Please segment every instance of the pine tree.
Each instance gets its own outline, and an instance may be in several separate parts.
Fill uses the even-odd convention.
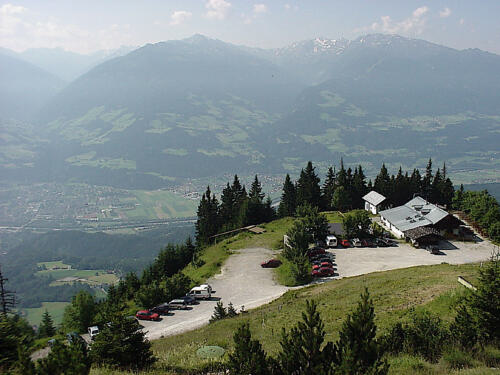
[[[272,201],[270,197],[271,196],[267,196],[266,200],[264,204],[264,220],[262,221],[269,222],[275,219],[276,215],[276,211],[275,210],[272,206]]]
[[[410,178],[410,193],[411,197],[409,198],[413,198],[416,195],[423,195],[422,188],[422,180],[419,169],[414,169]]]
[[[230,318],[237,316],[238,314],[231,301],[228,305],[227,312],[227,317]]]
[[[332,207],[337,210],[341,211],[345,211],[352,206],[351,198],[349,194],[346,190],[344,186],[338,186],[335,190],[332,200]]]
[[[228,365],[230,373],[236,375],[265,375],[270,374],[268,360],[262,346],[258,340],[252,340],[251,334],[248,321],[238,327],[233,337],[235,348],[233,352],[229,354],[229,361]]]
[[[360,164],[355,170],[353,178],[352,189],[352,199],[354,208],[364,208],[364,202],[362,198],[368,192],[366,184],[366,177]]]
[[[263,199],[265,195],[262,191],[262,186],[258,179],[257,175],[255,175],[255,178],[252,184],[251,189],[248,196],[249,200],[248,204],[247,223],[250,224],[257,224],[262,222],[265,220],[264,215],[264,208]]]
[[[492,344],[500,344],[500,254],[497,250],[492,256],[490,261],[483,267],[479,269],[479,281],[477,289],[471,298],[470,305],[477,319],[480,338],[481,342]]]
[[[335,355],[335,362],[338,366],[337,373],[349,375],[352,374],[364,374],[383,375],[388,373],[388,365],[386,361],[382,359],[382,350],[375,339],[376,331],[374,308],[367,289],[361,296],[361,300],[353,313],[348,315],[339,334],[340,338],[335,345],[334,349]]]
[[[302,320],[288,332],[283,329],[282,333],[281,350],[277,358],[278,367],[277,372],[284,375],[309,375],[326,374],[330,373],[332,349],[331,342],[322,348],[325,336],[324,325],[317,309],[317,304],[313,301],[306,301],[306,311],[302,313]]]
[[[218,213],[219,207],[217,199],[211,192],[208,185],[206,192],[202,196],[202,198],[198,207],[197,216],[198,216],[196,224],[196,242],[201,246],[207,245],[213,235],[217,234],[219,227],[219,220]]]
[[[233,191],[228,182],[227,186],[222,190],[219,216],[220,220],[220,226],[223,232],[224,231],[232,229],[233,222],[235,221],[233,215],[234,211],[233,207],[234,201]]]
[[[6,289],[6,283],[8,279],[4,277],[0,267],[0,312],[3,316],[7,316],[7,315],[15,306],[15,293]]]
[[[35,375],[37,374],[34,363],[31,359],[28,351],[25,346],[26,345],[19,344],[17,349],[18,357],[17,362],[15,366],[17,373],[24,375]]]
[[[337,172],[336,181],[336,186],[339,187],[341,186],[345,188],[343,189],[347,189],[348,188],[347,173],[344,166],[343,159],[342,157],[340,163],[340,168],[338,174]]]
[[[124,315],[119,313],[114,315],[109,323],[103,326],[100,333],[96,337],[92,346],[91,355],[94,362],[100,365],[108,366],[126,370],[138,371],[151,366],[156,360],[151,350],[151,344],[146,338],[146,333],[142,331],[142,328],[135,319],[130,319]]]
[[[73,296],[71,304],[66,307],[63,316],[63,326],[69,330],[74,330],[80,333],[86,332],[88,327],[90,326],[94,318],[96,311],[96,303],[94,297],[86,291],[80,291],[74,296]]]
[[[450,326],[450,331],[452,339],[461,347],[465,349],[472,349],[476,344],[478,340],[478,336],[477,323],[474,317],[470,312],[467,306],[462,304],[457,307],[457,314],[454,320]]]
[[[85,344],[81,343],[77,343],[67,346],[56,340],[51,349],[51,351],[47,357],[37,361],[36,372],[39,375],[89,375],[91,362],[86,352]],[[94,351],[94,344],[92,348]]]
[[[302,170],[299,179],[297,183],[297,206],[301,205],[306,203],[314,207],[321,207],[321,197],[320,180],[316,173],[311,161],[309,161],[305,169]]]
[[[224,319],[227,317],[227,312],[223,305],[222,301],[218,301],[214,309],[214,312],[212,316],[209,321],[212,322],[213,322]]]
[[[278,216],[281,217],[294,216],[296,208],[296,190],[294,185],[291,181],[289,174],[287,174],[285,180],[283,187],[283,191],[281,197],[281,199],[278,210]]]
[[[46,309],[42,317],[42,320],[39,327],[39,337],[43,338],[44,337],[51,337],[55,335],[56,331],[53,321],[50,315]]]
[[[392,190],[391,185],[391,180],[387,169],[385,165],[385,163],[384,162],[379,173],[376,177],[374,182],[374,186],[373,187],[375,191],[388,198],[391,197]]]
[[[427,199],[431,199],[432,189],[433,178],[432,169],[432,161],[430,158],[426,167],[426,171],[425,175],[422,180],[422,194],[423,192],[425,198]]]
[[[327,173],[322,189],[322,205],[323,209],[327,210],[331,210],[332,208],[331,204],[336,185],[336,173],[332,167],[329,167]]]

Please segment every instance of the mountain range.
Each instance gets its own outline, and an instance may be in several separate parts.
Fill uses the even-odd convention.
[[[372,174],[384,161],[390,166],[422,166],[429,157],[441,161],[446,160],[449,171],[479,181],[499,179],[500,109],[500,56],[474,49],[460,51],[421,40],[392,35],[374,34],[353,40],[321,38],[295,43],[285,48],[266,50],[238,46],[198,35],[182,40],[149,44],[99,64],[62,88],[61,81],[38,68],[39,76],[54,78],[34,85],[46,93],[44,105],[26,109],[24,120],[30,120],[31,143],[20,142],[15,129],[27,129],[12,120],[5,127],[9,136],[0,138],[0,156],[4,175],[14,179],[40,179],[73,180],[130,187],[160,187],[178,178],[206,177],[226,173],[295,173],[309,160],[313,160],[321,167],[337,162],[342,156],[347,163],[362,163]],[[7,108],[1,107],[0,118],[17,118]],[[33,72],[34,64],[16,64],[18,70]],[[28,82],[36,82],[32,75],[17,72]],[[5,59],[13,57],[0,54],[0,64]],[[2,97],[9,97],[9,92],[1,92]],[[21,94],[30,90],[24,86]]]

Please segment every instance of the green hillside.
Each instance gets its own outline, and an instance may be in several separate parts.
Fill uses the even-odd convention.
[[[278,337],[282,327],[289,328],[299,321],[306,299],[315,299],[318,303],[320,312],[325,324],[327,341],[338,339],[338,331],[347,314],[353,310],[364,288],[368,286],[375,305],[376,320],[379,334],[385,332],[395,321],[407,319],[411,309],[426,309],[438,315],[446,322],[450,322],[454,314],[452,308],[466,290],[456,282],[459,275],[472,279],[476,277],[479,265],[472,264],[456,266],[442,264],[434,266],[424,266],[377,273],[333,281],[288,292],[280,298],[269,304],[253,310],[242,316],[217,322],[187,333],[159,340],[153,342],[153,349],[159,360],[155,370],[146,373],[154,374],[165,373],[160,371],[170,370],[174,373],[191,373],[208,364],[196,356],[196,350],[203,345],[217,345],[231,350],[233,333],[242,320],[248,320],[253,335],[260,340],[268,353],[276,353],[279,347]],[[410,373],[415,374],[486,374],[491,373],[484,368],[454,372],[448,369],[444,363],[432,365],[420,359],[407,356],[390,358],[391,367],[390,374]],[[121,374],[117,372],[94,369],[91,374]]]

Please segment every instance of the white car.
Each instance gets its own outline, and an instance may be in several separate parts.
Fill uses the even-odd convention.
[[[99,333],[99,328],[96,326],[91,326],[93,327],[88,327],[88,332],[91,340],[93,340]]]
[[[332,247],[336,247],[338,243],[336,236],[330,235],[326,237],[326,246],[330,248]]]

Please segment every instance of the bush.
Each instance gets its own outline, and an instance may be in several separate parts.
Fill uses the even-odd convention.
[[[403,351],[411,354],[420,355],[430,362],[437,362],[441,356],[443,348],[448,342],[449,335],[440,318],[425,311],[421,312],[412,312],[411,322],[407,324],[398,323],[392,327],[390,331],[382,339],[383,346],[389,353],[397,354]]]
[[[291,266],[291,272],[292,276],[295,281],[295,285],[302,285],[306,284],[310,282],[312,278],[311,273],[311,264],[306,256],[302,256],[302,257],[294,259]]]
[[[471,354],[456,348],[452,348],[446,351],[445,351],[442,358],[448,368],[453,369],[463,369],[473,367],[474,363],[474,359],[472,358]]]
[[[500,348],[496,348],[491,346],[486,346],[481,351],[476,354],[476,358],[480,361],[484,363],[487,367],[500,367]]]

